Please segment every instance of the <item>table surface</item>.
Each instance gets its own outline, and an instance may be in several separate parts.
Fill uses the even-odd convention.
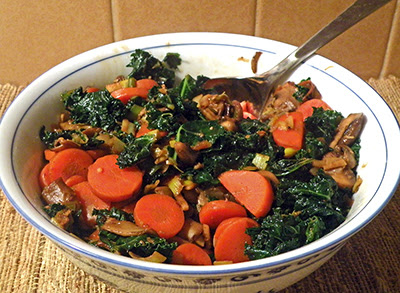
[[[343,248],[330,260],[314,273],[283,291],[287,293],[302,292],[400,292],[400,188],[399,187],[392,199],[380,214],[367,226],[347,241]],[[55,245],[27,223],[14,209],[7,200],[2,191],[0,197],[0,273],[0,292],[59,292],[118,293],[119,291],[87,274],[71,263]],[[400,79],[393,76],[383,79],[371,79],[367,82],[378,91],[392,109],[399,121],[400,114]],[[13,85],[0,85],[0,116],[23,88]]]

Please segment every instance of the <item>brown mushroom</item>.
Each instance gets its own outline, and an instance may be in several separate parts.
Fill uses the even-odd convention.
[[[174,145],[174,148],[176,152],[178,157],[183,164],[191,166],[195,164],[196,161],[198,156],[198,152],[195,151],[191,149],[191,148],[188,144],[180,142],[176,142]]]
[[[286,82],[286,83],[277,87],[269,101],[266,107],[269,108],[280,111],[281,112],[286,112],[293,111],[297,109],[300,103],[300,102],[295,99],[294,94],[297,90],[295,83],[291,82]]]
[[[341,121],[338,125],[336,134],[334,138],[330,144],[329,147],[333,148],[337,145],[343,144],[346,145],[351,146],[358,137],[362,130],[365,120],[365,116],[361,113],[354,113],[356,114],[351,114],[346,118]]]
[[[111,217],[106,220],[106,222],[101,226],[101,230],[102,229],[115,234],[126,237],[133,236],[137,236],[142,235],[149,232],[149,230],[138,226],[132,222],[128,221],[121,221]]]
[[[74,201],[76,198],[74,191],[68,186],[67,186],[61,178],[58,178],[47,186],[43,188],[42,194],[42,198],[44,199],[47,204],[65,204]]]

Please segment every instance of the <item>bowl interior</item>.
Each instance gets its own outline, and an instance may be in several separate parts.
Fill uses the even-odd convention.
[[[262,52],[258,65],[259,73],[268,69],[291,52],[295,47],[286,44],[259,38],[226,34],[194,33],[182,33],[153,36],[134,39],[108,45],[79,55],[59,65],[45,73],[24,90],[8,109],[1,122],[1,159],[3,166],[0,171],[2,187],[14,207],[33,225],[46,235],[68,247],[90,255],[99,253],[106,260],[119,258],[109,253],[85,245],[53,226],[42,213],[38,180],[39,172],[44,163],[42,154],[43,148],[38,135],[40,129],[43,125],[48,128],[56,120],[63,107],[59,98],[60,92],[81,86],[88,85],[102,87],[113,80],[116,76],[129,73],[130,69],[126,67],[131,52],[138,47],[147,50],[160,59],[168,52],[177,52],[181,54],[183,63],[178,74],[178,79],[187,74],[194,76],[203,75],[211,77],[226,76],[253,76],[250,61],[256,51]],[[272,265],[324,249],[345,239],[369,222],[384,206],[394,192],[399,180],[399,168],[394,164],[400,159],[395,147],[400,141],[399,126],[393,114],[380,96],[363,81],[347,70],[331,61],[319,56],[314,56],[302,65],[288,78],[296,82],[309,77],[316,84],[324,99],[332,108],[341,111],[345,116],[351,113],[362,112],[367,116],[367,123],[361,137],[362,146],[358,173],[363,180],[360,190],[354,195],[354,204],[346,221],[335,231],[321,239],[300,249],[261,261],[256,261],[257,265]],[[137,265],[137,261],[119,259],[120,263]],[[228,265],[238,268],[252,265]],[[139,262],[144,268],[148,265]]]

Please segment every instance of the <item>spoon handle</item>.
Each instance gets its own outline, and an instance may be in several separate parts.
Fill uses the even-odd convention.
[[[345,31],[390,1],[392,0],[357,0],[341,14],[302,45],[299,47],[274,67],[268,71],[260,75],[259,77],[273,84],[283,76],[287,72],[312,55],[319,49]]]

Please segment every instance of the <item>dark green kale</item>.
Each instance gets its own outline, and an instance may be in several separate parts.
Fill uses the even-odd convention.
[[[101,230],[99,234],[100,240],[104,243],[108,245],[110,251],[120,253],[124,255],[127,255],[129,251],[130,251],[137,255],[142,257],[146,257],[152,255],[156,251],[163,255],[169,259],[171,259],[173,251],[178,247],[176,242],[169,243],[166,239],[151,235],[146,234],[138,236],[123,237],[104,230]]]
[[[104,129],[110,131],[119,130],[121,121],[127,116],[129,110],[125,106],[120,100],[114,98],[107,90],[103,90],[95,92],[87,93],[82,90],[82,87],[62,95],[62,102],[64,103],[66,110],[70,112],[70,116],[74,123],[81,123]]]
[[[96,217],[96,221],[99,226],[103,225],[107,219],[107,218],[111,217],[116,219],[120,221],[129,221],[134,222],[134,219],[132,214],[123,211],[114,207],[113,207],[109,210],[103,209],[101,210],[93,209],[92,215]]]
[[[43,209],[50,218],[51,218],[55,217],[58,212],[67,208],[65,205],[61,204],[53,204],[45,206],[44,205]]]
[[[308,180],[297,180],[282,178],[276,189],[274,206],[272,214],[267,215],[262,221],[260,227],[249,229],[248,233],[252,236],[253,246],[246,245],[246,252],[251,259],[256,259],[279,254],[302,246],[320,238],[330,232],[338,226],[344,221],[350,207],[349,202],[352,194],[350,190],[345,190],[339,189],[335,181],[329,176],[320,171],[317,175]]]
[[[325,230],[324,222],[320,218],[316,216],[303,220],[295,214],[283,214],[279,208],[275,208],[272,215],[269,215],[263,219],[260,227],[247,229],[247,233],[253,238],[253,245],[245,245],[245,252],[251,260],[259,259],[276,255],[298,248],[306,244],[319,239],[322,235],[321,231]]]
[[[125,144],[125,148],[119,155],[117,159],[117,163],[120,168],[124,168],[132,166],[145,159],[151,156],[151,149],[153,145],[157,140],[156,135],[148,134],[141,136],[137,138],[131,134],[129,134],[122,138],[122,140]]]
[[[71,140],[77,144],[84,149],[95,149],[105,142],[102,140],[98,140],[95,136],[89,137],[79,130],[70,130],[50,131],[46,131],[44,126],[40,129],[39,136],[42,141],[46,146],[46,147],[50,149],[55,147],[55,141],[60,138],[64,138],[66,140]]]
[[[342,119],[344,118],[341,113],[333,110],[325,110],[322,108],[314,108],[313,116],[308,117],[305,121],[305,127],[307,133],[312,133],[313,138],[321,138],[325,140],[328,145],[332,141],[336,131],[337,127]]]
[[[293,97],[300,102],[302,102],[305,96],[306,96],[310,89],[306,87],[299,85],[301,84],[296,84],[297,91],[293,94]],[[300,83],[304,81],[310,80],[310,78],[306,79],[302,79]]]
[[[321,159],[323,155],[330,151],[329,145],[335,136],[337,127],[343,118],[342,114],[336,111],[332,110],[326,110],[326,111],[321,108],[314,108],[313,116],[308,117],[305,121],[305,136],[303,149],[299,151],[296,155],[296,159],[307,158]]]
[[[182,61],[179,53],[167,53],[163,60],[163,62],[167,64],[169,68],[173,69],[177,69],[180,64],[181,66]]]
[[[192,99],[203,91],[196,80],[191,77],[192,76],[187,75],[178,86],[168,90],[168,93],[162,93],[156,89],[151,90],[149,93],[149,102],[145,105],[147,117],[146,118],[149,123],[149,127],[153,129],[158,129],[163,131],[176,132],[183,122],[189,120],[189,121],[203,119],[203,117],[199,111],[196,103]]]
[[[173,86],[175,81],[175,69],[180,65],[181,61],[179,54],[175,53],[170,53],[166,55],[164,61],[160,61],[149,53],[140,49],[136,49],[131,55],[131,59],[127,67],[132,67],[132,71],[128,76],[128,78],[132,77],[136,79],[144,79],[150,77],[155,80],[160,84],[165,84],[169,88]]]
[[[274,173],[277,177],[286,176],[288,175],[296,172],[297,176],[300,172],[304,173],[309,171],[309,164],[312,163],[313,159],[311,158],[301,158],[299,159],[295,158],[293,159],[284,159],[274,160],[270,161],[269,166],[269,170]]]

